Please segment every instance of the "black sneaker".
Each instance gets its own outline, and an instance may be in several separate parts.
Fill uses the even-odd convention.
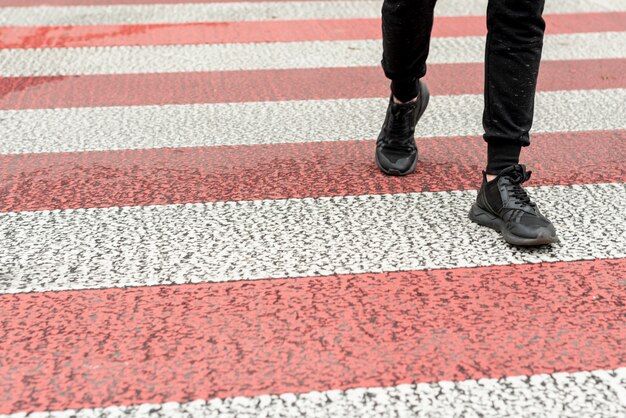
[[[472,221],[480,225],[489,227],[501,233],[508,243],[521,246],[532,246],[549,244],[558,242],[555,229],[551,222],[541,214],[521,185],[530,178],[531,171],[527,171],[524,165],[516,164],[500,172],[496,178],[487,183],[485,171],[483,174],[483,182],[476,201],[470,211],[469,216]]]
[[[414,136],[415,127],[418,121],[425,111],[429,101],[429,92],[424,82],[419,82],[419,93],[416,101],[404,104],[395,103],[392,93],[382,129],[377,140],[375,158],[376,164],[385,174],[401,176],[412,173],[415,169],[418,157],[418,152]]]

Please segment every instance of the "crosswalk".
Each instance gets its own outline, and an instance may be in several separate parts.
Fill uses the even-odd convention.
[[[626,121],[626,0],[546,1],[547,32],[537,95],[531,147],[523,149],[522,158],[534,172],[528,190],[557,228],[562,242],[549,248],[523,249],[508,246],[495,232],[470,223],[466,214],[477,193],[486,152],[481,123],[486,0],[439,0],[427,78],[433,97],[417,131],[420,160],[416,174],[403,178],[383,176],[373,162],[373,142],[380,128],[390,91],[381,68],[380,1],[132,0],[0,0],[0,417],[189,417],[586,416],[623,417],[626,411]]]

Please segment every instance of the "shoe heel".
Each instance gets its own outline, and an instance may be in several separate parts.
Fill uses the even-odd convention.
[[[429,103],[430,95],[430,94],[429,90],[426,84],[422,82],[421,84],[420,82],[420,93],[422,98],[421,109],[420,114],[419,112],[418,120],[422,116],[426,109]]]
[[[425,83],[420,82],[420,107],[417,113],[416,112],[415,127],[425,112],[428,106],[430,95],[429,91]]]
[[[501,220],[492,214],[484,210],[477,205],[473,204],[469,212],[469,219],[473,222],[479,225],[484,226],[500,231]]]

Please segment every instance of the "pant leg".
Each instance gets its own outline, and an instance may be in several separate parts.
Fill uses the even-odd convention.
[[[485,63],[485,105],[483,118],[484,138],[488,145],[488,159],[487,172],[495,174],[502,169],[519,162],[520,147],[530,145],[529,132],[533,119],[535,93],[543,43],[545,24],[542,16],[545,0],[490,0],[487,12],[487,26],[488,30]]]
[[[415,80],[424,76],[426,72],[426,61],[428,54],[436,0],[384,0],[382,11],[383,56],[381,63],[386,77],[392,80],[391,88],[395,96],[401,100],[407,100],[417,96],[417,90]]]

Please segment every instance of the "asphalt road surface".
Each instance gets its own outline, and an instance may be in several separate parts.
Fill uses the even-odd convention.
[[[390,91],[381,67],[381,1],[93,0],[0,0],[0,417],[447,417],[625,417],[626,409],[626,0],[546,0],[547,28],[531,144],[521,158],[534,173],[527,190],[556,227],[562,242],[549,248],[523,249],[508,246],[496,232],[471,224],[466,215],[479,187],[486,156],[481,124],[486,0],[439,0],[427,75],[432,101],[417,130],[420,159],[416,173],[401,179],[380,174],[373,161],[374,141],[381,126]]]

